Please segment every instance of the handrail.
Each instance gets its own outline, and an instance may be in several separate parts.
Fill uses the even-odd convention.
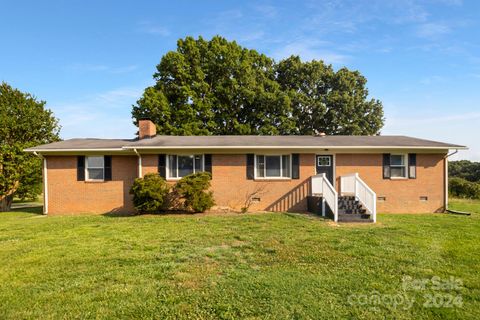
[[[341,177],[341,194],[347,193],[354,194],[355,198],[365,207],[372,216],[374,222],[376,222],[376,194],[359,176],[357,172],[353,174],[348,174]],[[351,178],[355,179],[352,181],[347,178]]]
[[[338,220],[338,193],[327,178],[325,173],[321,173],[323,174],[318,174],[312,177],[312,194],[319,193],[317,194],[322,194],[322,215],[325,216],[325,201],[332,210],[334,215],[334,221],[337,222]],[[320,182],[316,181],[320,178]]]

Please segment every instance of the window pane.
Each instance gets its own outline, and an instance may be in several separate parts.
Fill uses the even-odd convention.
[[[203,159],[202,155],[195,155],[195,172],[201,172],[202,170],[202,157]]]
[[[168,158],[168,165],[169,169],[168,176],[174,178],[178,177],[177,176],[177,168],[176,170],[177,164],[177,156],[175,155],[169,155]]]
[[[316,158],[318,159],[318,166],[328,166],[332,165],[330,163],[330,157],[328,156],[324,156]]]
[[[185,176],[193,173],[194,161],[193,162],[194,158],[193,154],[188,156],[177,156],[178,166],[178,177],[183,177]]]
[[[256,173],[257,177],[264,177],[264,167],[265,169],[264,156],[262,155],[258,155],[256,161],[257,168],[256,169]]]
[[[405,177],[405,167],[391,167],[391,177]]]
[[[94,156],[90,157],[87,157],[87,167],[90,168],[103,168],[104,166],[104,157],[102,156]]]
[[[282,158],[282,176],[285,177],[290,177],[290,156],[288,155],[283,155]]]
[[[87,173],[88,175],[87,180],[103,180],[104,178],[103,169],[93,169],[89,168],[91,169],[87,169]]]
[[[393,165],[404,165],[404,156],[402,155],[391,155],[390,158],[390,164]]]
[[[266,168],[266,176],[269,177],[280,177],[280,156],[265,156]]]

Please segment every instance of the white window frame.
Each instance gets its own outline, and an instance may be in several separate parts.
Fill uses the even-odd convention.
[[[104,156],[100,156],[96,155],[97,156],[85,156],[85,181],[104,181],[105,179],[105,160]],[[103,174],[101,179],[92,179],[90,178],[88,169],[102,169],[102,172]],[[102,158],[103,166],[101,167],[89,167],[88,157],[89,158]]]
[[[408,154],[400,153],[396,153],[394,154],[390,154],[390,179],[408,179],[408,169],[409,171],[408,164]],[[404,176],[394,177],[392,175],[392,168],[401,168],[403,167],[404,169]],[[403,165],[392,165],[392,156],[401,156],[403,159]]]
[[[290,154],[273,154],[264,153],[260,154],[255,154],[254,157],[254,174],[255,180],[290,180],[292,175],[292,155]],[[265,160],[264,175],[263,177],[257,175],[257,157],[259,156],[276,156],[280,157],[280,176],[278,177],[272,177],[266,176],[266,172],[267,168],[266,166],[266,162]],[[283,176],[283,156],[288,156],[289,158],[290,165],[289,172],[289,176]]]
[[[176,156],[177,158],[176,167],[175,169],[178,176],[178,157],[181,156],[192,156],[195,158],[196,154],[201,156],[201,170],[196,172],[195,167],[195,159],[192,161],[194,161],[193,166],[193,173],[202,172],[206,171],[205,170],[205,155],[203,154],[197,153],[193,154],[187,153],[189,154],[185,154],[179,153],[181,154],[166,154],[166,179],[169,180],[179,180],[183,177],[171,177],[170,174],[170,164],[169,157],[172,156]]]

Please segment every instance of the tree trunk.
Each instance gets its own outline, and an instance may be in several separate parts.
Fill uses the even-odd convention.
[[[0,212],[5,212],[10,211],[12,202],[13,202],[13,196],[11,195],[10,195],[3,197],[0,201]]]

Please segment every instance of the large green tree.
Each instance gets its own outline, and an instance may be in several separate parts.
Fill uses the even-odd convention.
[[[293,113],[296,124],[294,133],[310,135],[316,132],[324,132],[331,135],[369,135],[378,134],[384,123],[382,103],[378,100],[368,98],[368,91],[366,87],[367,80],[357,71],[351,71],[346,68],[342,68],[335,72],[331,65],[327,65],[320,61],[302,62],[298,56],[292,56],[279,62],[276,68],[277,72],[277,79],[283,91],[289,94],[292,104]]]
[[[9,211],[14,195],[25,197],[33,197],[40,191],[38,186],[41,181],[41,160],[34,155],[24,153],[22,149],[59,140],[59,123],[50,110],[45,109],[45,101],[39,101],[29,93],[25,93],[13,88],[3,81],[0,86],[0,211]]]
[[[383,125],[383,113],[382,104],[377,100],[367,98],[366,79],[357,71],[353,71],[343,68],[335,72],[331,66],[319,61],[303,62],[297,57],[293,56],[277,63],[272,59],[256,51],[244,48],[219,36],[215,36],[210,41],[189,37],[178,40],[176,51],[171,51],[163,56],[154,75],[155,85],[147,88],[142,96],[133,107],[132,114],[135,124],[142,118],[151,118],[156,124],[158,134],[172,135],[281,134],[312,134],[319,131],[329,134],[377,134]]]
[[[150,117],[157,125],[157,133],[166,135],[253,134],[288,134],[294,127],[294,122],[291,118],[291,105],[287,94],[282,91],[275,79],[273,60],[255,51],[243,48],[236,43],[217,36],[208,41],[200,37],[196,39],[189,37],[178,41],[177,51],[168,52],[161,60],[154,75],[157,84],[146,89],[142,97],[133,108],[133,117],[136,125],[139,118]]]

